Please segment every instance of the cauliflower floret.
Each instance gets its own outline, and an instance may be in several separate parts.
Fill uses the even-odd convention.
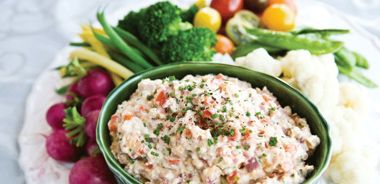
[[[340,94],[339,105],[348,108],[352,109],[360,114],[365,115],[366,115],[368,109],[367,108],[367,99],[364,97],[367,96],[363,94],[364,92],[356,85],[352,83],[346,82],[344,82],[340,84]]]
[[[278,77],[279,76],[281,75],[282,71],[281,63],[270,56],[266,50],[262,48],[260,48],[253,51],[246,56],[245,57],[241,57],[236,59],[236,65],[248,68],[249,69],[261,72]]]
[[[378,158],[376,152],[373,151],[373,148],[358,148],[354,149],[348,149],[332,158],[332,161],[326,173],[328,177],[332,182],[342,184],[357,184],[361,183],[370,184],[374,184],[379,181],[375,179],[377,170],[376,169],[376,165],[378,162]]]
[[[305,95],[314,103],[315,103],[326,117],[338,103],[339,87],[339,83],[337,78],[338,72],[336,64],[335,64],[333,55],[329,54],[320,56],[312,56],[309,51],[301,50],[287,52],[286,56],[279,60],[283,62],[282,67],[284,74],[284,80],[288,82],[292,85],[297,88]]]
[[[212,61],[214,63],[219,63],[224,64],[235,65],[234,61],[230,55],[229,54],[225,54],[217,53],[213,56]]]

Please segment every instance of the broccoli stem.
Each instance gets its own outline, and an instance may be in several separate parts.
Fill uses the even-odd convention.
[[[134,50],[126,43],[123,40],[112,28],[107,22],[105,19],[104,14],[104,12],[99,12],[98,11],[97,16],[99,22],[102,26],[104,30],[110,38],[110,39],[115,45],[115,46],[121,50],[123,54],[124,54],[137,64],[137,63],[144,67],[145,68],[152,68],[153,66],[148,62],[140,55]]]
[[[163,64],[159,58],[151,49],[146,46],[141,42],[132,34],[120,28],[116,27],[113,29],[128,43],[140,50],[143,53],[151,59],[152,59],[153,62],[158,65],[162,65]]]

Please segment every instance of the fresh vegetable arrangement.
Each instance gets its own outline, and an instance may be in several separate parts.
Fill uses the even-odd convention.
[[[159,2],[135,12],[130,12],[114,26],[109,24],[103,11],[97,12],[97,19],[102,27],[96,28],[91,25],[82,25],[82,32],[78,35],[83,41],[69,44],[78,48],[70,53],[70,63],[57,69],[63,78],[69,78],[71,82],[67,85],[57,89],[57,93],[65,96],[65,101],[55,104],[49,108],[45,117],[53,132],[46,139],[46,151],[55,160],[66,162],[76,162],[70,173],[70,183],[97,183],[91,177],[98,177],[102,183],[114,183],[115,180],[101,157],[96,144],[95,131],[99,112],[109,92],[123,81],[134,74],[156,66],[177,62],[200,61],[211,61],[216,53],[230,55],[233,59],[245,56],[255,50],[261,48],[265,49],[272,57],[282,57],[289,51],[303,49],[315,55],[333,54],[340,73],[371,89],[378,86],[364,75],[360,72],[370,67],[367,60],[360,54],[345,47],[343,42],[335,40],[336,36],[350,33],[346,29],[323,29],[305,28],[297,29],[295,24],[297,9],[293,0],[212,0],[210,6],[201,0],[185,10],[167,1]]]

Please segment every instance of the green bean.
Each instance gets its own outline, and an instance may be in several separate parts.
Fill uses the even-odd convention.
[[[113,50],[117,51],[118,49],[108,37],[107,39],[107,37],[95,32],[94,30],[93,33],[96,39],[102,43],[104,45]],[[135,51],[137,53],[142,56],[142,53],[138,50],[132,47],[130,48]]]
[[[321,39],[313,39],[305,37],[297,36],[290,33],[272,31],[256,28],[258,29],[247,29],[247,32],[256,38],[255,39],[259,42],[271,46],[286,50],[293,50],[304,49],[309,51],[313,54],[318,55],[336,52],[343,46],[343,43],[338,41],[332,41]]]
[[[232,58],[235,59],[239,57],[245,56],[254,50],[259,48],[263,48],[271,55],[276,55],[283,52],[284,50],[270,46],[256,42],[251,42],[253,43],[248,43],[239,45],[235,50],[232,55]]]
[[[70,42],[69,46],[70,44],[70,46],[81,47],[88,47],[91,45],[89,43],[85,42]]]
[[[162,65],[163,64],[160,60],[158,56],[151,49],[146,46],[140,41],[132,34],[120,28],[116,27],[114,28],[113,28],[125,41],[138,49],[151,59],[152,59],[153,62],[158,65]]]
[[[376,88],[379,86],[371,80],[366,77],[361,73],[360,72],[357,68],[353,68],[352,70],[348,70],[348,69],[338,65],[339,72],[344,75],[352,79],[369,88]]]
[[[141,64],[144,68],[152,68],[153,66],[148,62],[140,55],[134,50],[126,43],[123,40],[112,28],[106,21],[104,16],[104,12],[99,12],[98,11],[97,16],[99,22],[102,26],[104,30],[110,38],[111,40],[115,45],[115,46],[121,50],[123,54],[130,58],[133,62]]]
[[[118,53],[113,53],[111,57],[112,57],[112,59],[116,61],[120,64],[126,67],[131,70],[135,73],[139,72],[144,70],[144,68],[139,65],[136,64],[126,58],[122,55]]]
[[[370,68],[369,67],[369,63],[367,59],[362,55],[357,52],[353,51],[352,50],[352,54],[355,56],[356,60],[356,66],[366,69]]]

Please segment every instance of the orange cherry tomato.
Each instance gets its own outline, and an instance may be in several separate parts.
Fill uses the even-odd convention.
[[[297,7],[294,1],[295,0],[269,0],[269,4],[268,2],[269,5],[276,4],[285,4],[289,6],[290,8],[290,10],[291,8],[296,15],[297,13]]]
[[[217,41],[215,46],[215,50],[219,53],[226,54],[230,54],[232,53],[234,49],[234,45],[233,43],[228,37],[218,34],[217,37]]]
[[[261,20],[264,25],[269,29],[277,31],[291,31],[295,26],[295,21],[296,17],[294,12],[292,11],[288,5],[284,4],[273,4],[266,8],[262,15]]]

